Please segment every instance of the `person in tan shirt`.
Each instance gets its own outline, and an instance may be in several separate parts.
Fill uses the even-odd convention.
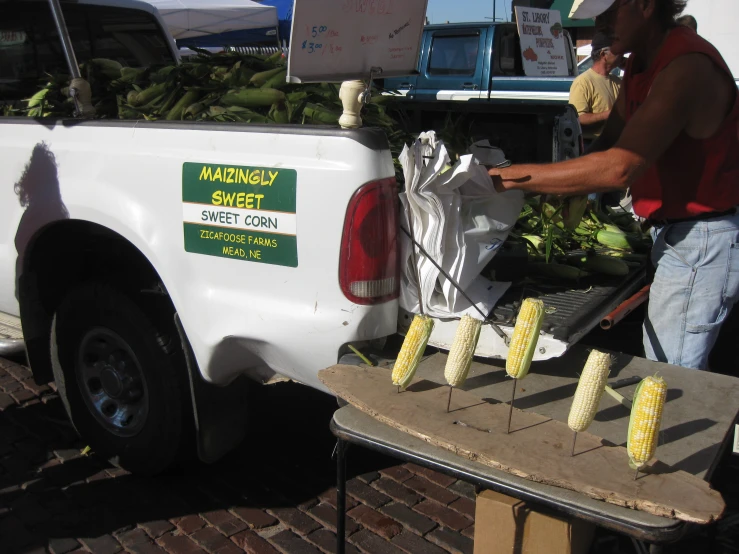
[[[610,114],[619,92],[621,80],[610,73],[622,62],[622,56],[613,54],[610,50],[610,41],[607,36],[597,32],[592,42],[592,52],[593,66],[575,79],[571,85],[569,103],[573,105],[578,113],[578,118],[583,130],[583,137],[588,144],[600,135]]]

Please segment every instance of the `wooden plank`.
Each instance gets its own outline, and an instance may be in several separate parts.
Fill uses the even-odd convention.
[[[335,394],[364,412],[393,427],[472,460],[526,479],[572,490],[616,505],[644,511],[659,516],[705,524],[717,519],[725,508],[722,496],[705,481],[682,471],[674,471],[664,463],[654,462],[635,481],[625,448],[613,445],[590,433],[578,433],[575,457],[570,457],[572,432],[566,424],[534,413],[514,409],[511,433],[506,435],[509,406],[503,403],[491,404],[466,391],[454,389],[450,413],[446,412],[448,387],[424,380],[417,380],[403,393],[391,384],[390,369],[337,365],[320,371],[319,378]]]

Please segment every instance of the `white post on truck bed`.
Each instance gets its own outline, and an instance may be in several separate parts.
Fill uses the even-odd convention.
[[[69,70],[72,78],[69,89],[69,93],[75,102],[76,116],[91,117],[95,115],[95,109],[92,105],[91,100],[91,91],[89,83],[86,80],[82,79],[72,44],[60,5],[58,0],[49,0],[49,4],[62,46]]]

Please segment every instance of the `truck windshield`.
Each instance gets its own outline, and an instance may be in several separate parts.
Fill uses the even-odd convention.
[[[106,58],[118,61],[125,66],[138,67],[163,63],[175,63],[166,38],[152,14],[138,10],[107,6],[62,3],[62,9],[77,59],[80,64],[92,58]],[[67,66],[56,29],[47,3],[12,0],[8,2],[2,2],[3,16],[0,22],[0,103],[26,98],[41,87],[48,74],[68,74]]]

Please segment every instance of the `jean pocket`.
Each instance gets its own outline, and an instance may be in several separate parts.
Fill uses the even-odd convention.
[[[681,223],[669,225],[662,230],[662,238],[665,246],[664,253],[674,257],[690,267],[695,267],[699,266],[705,255],[707,237],[707,233],[702,232],[691,222],[689,223]]]
[[[728,258],[728,263],[727,274],[724,291],[724,300],[732,304],[739,300],[739,243],[731,243]]]
[[[724,303],[720,309],[717,317],[714,322],[702,324],[691,323],[686,321],[686,325],[685,329],[687,333],[698,334],[711,332],[718,329],[724,321],[729,311]]]

